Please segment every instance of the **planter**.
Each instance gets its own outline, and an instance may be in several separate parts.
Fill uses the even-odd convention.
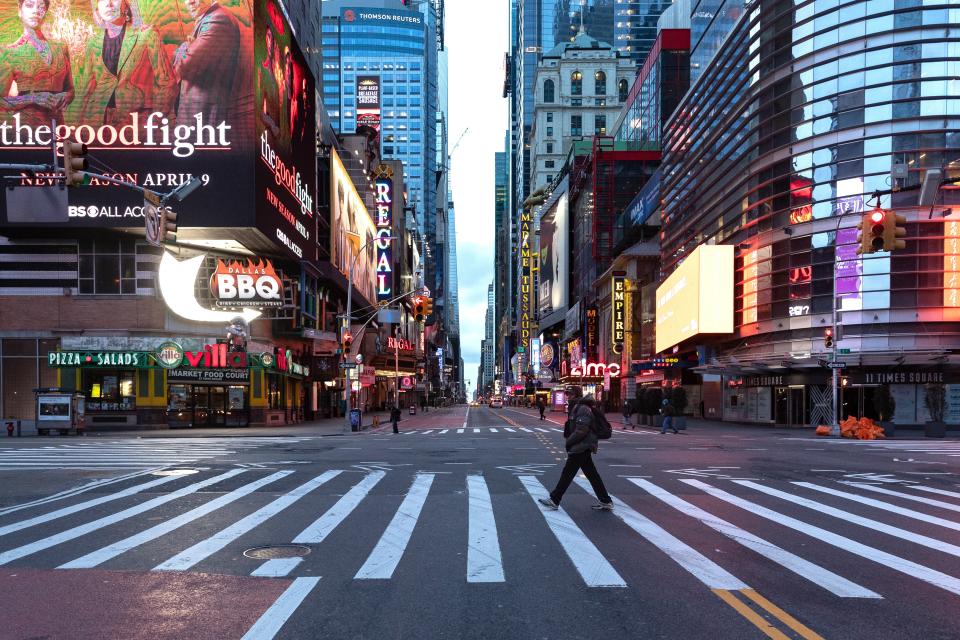
[[[946,424],[943,422],[930,422],[925,424],[925,436],[931,438],[945,438]]]
[[[675,416],[672,422],[674,427],[679,430],[685,430],[687,425],[686,424],[686,420],[687,422],[686,416]]]
[[[894,423],[890,421],[880,421],[879,425],[883,428],[885,437],[888,438],[894,438],[896,429]]]

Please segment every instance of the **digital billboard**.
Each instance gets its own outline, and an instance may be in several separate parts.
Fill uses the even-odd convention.
[[[730,245],[700,245],[656,290],[656,351],[661,352],[697,335],[733,333],[734,328],[733,308],[734,296],[734,247]]]
[[[356,77],[356,119],[358,128],[362,126],[367,126],[378,132],[381,130],[381,85],[379,76],[364,75]]]
[[[362,256],[356,259],[353,274],[354,285],[372,305],[377,300],[374,237],[377,231],[373,220],[363,200],[357,191],[336,151],[331,149],[331,215],[330,228],[331,245],[330,249],[331,261],[345,277],[349,276],[350,269],[361,248],[366,247]]]
[[[181,226],[230,225],[223,212],[242,211],[253,195],[249,155],[253,148],[252,9],[248,1],[123,0],[119,2],[66,0],[0,0],[0,149],[0,162],[49,163],[53,121],[58,139],[68,138],[88,145],[91,170],[161,192],[169,191],[196,174],[205,185],[180,206]],[[142,198],[136,191],[95,180],[87,187],[70,189],[67,198],[39,207],[21,193],[54,183],[24,179],[0,204],[0,222],[9,225],[60,225],[96,227],[143,226]]]
[[[296,259],[316,259],[316,225],[315,220],[316,166],[315,82],[306,61],[276,0],[257,0],[254,27],[256,86],[256,129],[257,143],[255,180],[257,195],[256,212],[257,228]]]
[[[541,229],[540,238],[539,267],[540,280],[538,296],[538,305],[541,316],[566,308],[568,304],[568,242],[569,238],[568,217],[568,197],[565,192],[558,199],[554,205],[542,216],[540,224]]]

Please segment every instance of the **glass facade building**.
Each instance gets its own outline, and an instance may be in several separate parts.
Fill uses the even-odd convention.
[[[379,76],[381,85],[381,146],[384,159],[400,159],[404,164],[409,201],[416,211],[418,226],[431,239],[435,236],[437,207],[446,205],[444,193],[438,193],[436,180],[437,160],[438,67],[436,43],[436,17],[431,3],[423,3],[421,11],[405,8],[398,2],[381,2],[379,7],[363,6],[345,2],[323,2],[323,57],[322,98],[333,125],[340,133],[356,132],[356,89],[358,76]],[[381,7],[396,3],[397,9]]]
[[[951,351],[960,343],[960,301],[957,297],[960,243],[959,192],[941,188],[934,207],[919,208],[917,187],[928,169],[942,169],[947,176],[960,175],[960,8],[945,1],[897,0],[720,3],[705,0],[694,5],[692,19],[692,87],[667,126],[664,143],[662,264],[663,278],[700,244],[735,244],[735,331],[731,336],[696,339],[709,370],[723,375],[723,417],[728,419],[789,424],[830,423],[829,373],[815,364],[828,355],[823,336],[837,312],[837,346],[854,360],[844,372],[839,415],[873,416],[871,398],[878,383],[892,379],[899,425],[926,421],[921,381],[960,382]],[[856,226],[864,212],[877,205],[906,217],[906,249],[858,256]],[[960,405],[947,411],[960,421]]]
[[[657,25],[659,17],[671,4],[670,0],[616,0],[614,30],[612,42],[617,49],[625,53],[639,65],[643,64],[652,48],[657,37]]]

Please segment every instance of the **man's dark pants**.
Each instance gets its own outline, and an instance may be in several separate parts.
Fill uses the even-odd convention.
[[[398,433],[398,425],[397,420],[393,420],[392,423],[393,434],[394,433]]]
[[[578,472],[581,468],[589,481],[597,497],[600,502],[609,503],[611,499],[597,470],[592,459],[592,454],[589,450],[583,453],[569,454],[556,487],[550,495],[555,503],[559,504],[564,494]]]

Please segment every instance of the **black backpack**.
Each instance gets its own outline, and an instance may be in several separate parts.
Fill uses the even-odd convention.
[[[602,411],[601,411],[596,407],[591,407],[594,419],[591,423],[591,427],[598,440],[603,440],[610,439],[612,435],[612,428]]]

